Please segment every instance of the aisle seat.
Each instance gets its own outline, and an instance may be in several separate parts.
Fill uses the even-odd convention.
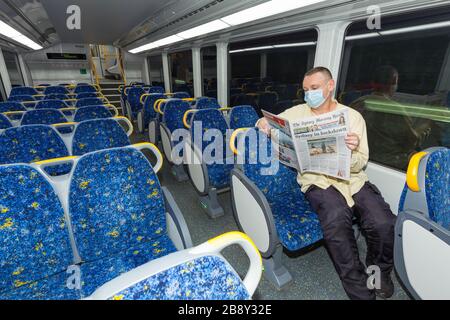
[[[229,114],[229,127],[234,130],[242,128],[254,127],[259,119],[259,117],[257,113],[253,107],[248,105],[242,106],[236,106],[232,108]]]

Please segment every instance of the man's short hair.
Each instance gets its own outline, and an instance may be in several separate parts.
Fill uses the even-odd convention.
[[[325,76],[330,79],[334,79],[333,78],[331,71],[327,68],[318,66],[320,67],[315,67],[307,72],[305,75],[305,77],[308,76],[310,76],[317,73],[321,73]]]

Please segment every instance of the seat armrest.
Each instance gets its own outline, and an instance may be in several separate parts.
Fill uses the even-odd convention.
[[[168,224],[168,232],[169,236],[175,244],[178,249],[187,249],[193,247],[191,236],[186,222],[183,215],[180,210],[173,196],[167,187],[162,187],[162,189],[165,201],[166,211],[172,220],[174,225]],[[181,244],[183,248],[179,248]],[[183,242],[180,244],[179,242]]]

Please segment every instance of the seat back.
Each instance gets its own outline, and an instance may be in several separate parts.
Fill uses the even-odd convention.
[[[69,96],[65,94],[52,93],[54,94],[49,94],[44,97],[44,100],[65,100],[69,99]]]
[[[62,100],[58,100],[54,99],[56,100],[44,100],[38,101],[35,107],[35,109],[59,109],[66,108],[68,107],[64,101]]]
[[[149,87],[148,92],[150,94],[163,94],[165,93],[165,89],[163,87],[159,86],[151,86],[153,87]]]
[[[167,98],[164,94],[154,93],[146,97],[144,101],[144,107],[143,105],[144,113],[144,123],[148,123],[151,119],[153,119],[157,118],[157,114],[158,115],[154,109],[154,105],[157,100],[161,99],[165,99]]]
[[[95,98],[99,96],[99,93],[95,92],[88,92],[84,93],[80,93],[76,95],[76,98],[77,100],[87,98]]]
[[[177,99],[172,99],[167,101],[164,107],[164,110],[162,110],[164,113],[162,121],[166,126],[172,134],[176,130],[185,128],[183,122],[183,117],[186,112],[191,109],[189,102]]]
[[[450,230],[450,149],[446,148],[433,148],[425,151],[425,156],[421,159],[417,169],[417,176],[416,180],[420,190],[418,191],[412,191],[407,185],[413,181],[410,181],[406,184],[400,201],[399,212],[406,210],[412,210],[419,211],[426,215],[432,220],[445,228]],[[412,173],[409,167],[408,172],[408,181]]]
[[[10,95],[10,96],[23,95],[31,95],[31,96],[39,94],[37,93],[39,92],[35,89],[31,87],[28,87],[25,86],[21,87],[16,87],[12,88]]]
[[[222,113],[217,109],[204,109],[198,111],[193,114],[191,121],[191,136],[195,142],[202,142],[202,151],[206,148],[211,144],[215,142],[215,139],[209,143],[202,141],[198,141],[198,139],[194,139],[195,135],[200,135],[201,137],[210,129],[215,129],[220,131],[224,138],[227,132],[228,125]],[[229,144],[224,141],[224,147],[227,148]],[[201,124],[201,128],[196,125],[196,122]],[[200,128],[201,132],[197,132]],[[226,154],[224,152],[224,157]]]
[[[63,86],[49,86],[45,88],[44,93],[45,95],[54,94],[69,94],[69,93],[68,89]]]
[[[80,158],[73,173],[70,185],[69,202],[69,208],[75,240],[81,257],[84,261],[94,260],[119,253],[146,243],[153,243],[166,233],[165,207],[160,185],[157,177],[145,155],[133,148],[119,148],[89,153]]]
[[[128,92],[127,101],[129,102],[131,109],[131,110],[134,114],[142,109],[142,105],[140,101],[141,96],[146,93],[144,89],[141,87],[133,87],[129,89],[128,88]]]
[[[31,125],[27,126],[23,126],[10,128],[0,134],[0,164],[19,163],[29,163],[49,159],[64,157],[68,156],[69,153],[62,139],[58,134],[56,130],[51,127],[44,125]]]
[[[184,99],[191,98],[190,94],[187,92],[176,92],[173,94],[173,98],[176,99]]]
[[[259,118],[258,114],[252,106],[237,106],[232,108],[230,112],[229,118],[230,128],[235,130],[236,129],[241,128],[254,127]]]
[[[103,105],[104,103],[104,101],[100,98],[85,98],[78,100],[76,103],[76,107],[79,108],[89,106],[99,105]]]
[[[17,95],[13,96],[10,96],[8,99],[8,101],[15,101],[19,102],[32,101],[36,101],[36,99],[31,95]]]
[[[88,85],[80,85],[76,87],[74,91],[75,94],[88,93],[96,93],[97,91],[97,90],[94,86]]]
[[[15,111],[25,111],[27,110],[21,102],[13,101],[10,101],[6,102],[0,102],[0,113]]]
[[[65,271],[67,267],[72,264],[73,259],[68,232],[66,227],[63,208],[51,185],[39,172],[27,165],[9,165],[0,167],[0,291],[11,290],[25,285],[30,286],[37,280]]]
[[[72,155],[79,156],[91,152],[99,150],[120,147],[129,146],[131,143],[126,133],[118,122],[115,119],[110,118],[106,119],[97,119],[80,122],[75,130],[72,145]]]
[[[95,106],[90,106],[78,108],[75,113],[74,118],[74,122],[80,122],[88,120],[97,119],[109,118],[113,116],[111,112],[108,109],[108,108],[102,105],[97,105]]]
[[[7,129],[7,128],[11,128],[13,126],[9,119],[4,115],[0,113],[0,130]]]
[[[197,100],[195,104],[194,109],[202,110],[203,109],[220,109],[221,107],[216,98],[203,97],[198,99]]]
[[[32,125],[41,124],[48,125],[60,123],[66,123],[67,119],[61,111],[56,109],[40,109],[36,110],[32,110],[25,112],[23,116],[21,121],[21,125]]]

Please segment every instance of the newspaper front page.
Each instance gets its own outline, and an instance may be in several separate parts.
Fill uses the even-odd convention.
[[[275,131],[272,137],[278,157],[281,163],[296,169],[301,173],[310,172],[322,174],[344,180],[350,180],[351,150],[345,145],[345,138],[349,131],[348,109],[343,109],[318,116],[291,121],[270,113],[263,110],[264,116]]]

